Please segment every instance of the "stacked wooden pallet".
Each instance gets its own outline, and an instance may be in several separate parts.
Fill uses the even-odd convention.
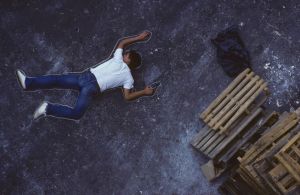
[[[300,133],[299,117],[294,112],[290,113],[284,112],[273,126],[266,130],[264,134],[252,145],[245,149],[245,154],[238,158],[240,163],[239,167],[233,175],[226,182],[221,185],[220,190],[221,194],[232,194],[236,195],[243,194],[257,194],[261,195],[276,194],[300,194],[300,148]]]
[[[210,128],[214,130],[219,131],[219,133],[227,133],[230,128],[239,117],[245,112],[249,113],[249,107],[254,101],[263,91],[267,91],[267,83],[252,71],[250,69],[246,69],[246,70],[236,77],[232,83],[214,100],[200,116],[200,117]]]
[[[229,167],[229,163],[238,152],[240,148],[246,144],[250,140],[265,126],[268,126],[277,115],[277,113],[267,112],[260,106],[265,102],[267,94],[267,85],[260,77],[254,74],[250,69],[247,69],[239,75],[207,108],[200,116],[206,124],[194,138],[191,142],[192,146],[211,159],[206,164],[202,166],[202,171],[209,181],[218,176]]]

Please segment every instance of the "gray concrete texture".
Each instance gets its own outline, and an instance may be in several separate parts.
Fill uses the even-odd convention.
[[[240,25],[242,38],[251,56],[254,71],[268,81],[271,95],[265,105],[278,111],[289,110],[300,106],[299,76],[300,46],[299,42],[300,4],[298,0],[253,0],[249,1],[237,0],[183,0],[123,1],[119,0],[85,1],[64,0],[42,1],[1,0],[0,5],[0,88],[1,92],[0,99],[1,114],[0,131],[0,194],[180,194],[198,194],[209,195],[218,194],[217,189],[223,178],[209,184],[201,173],[200,166],[208,159],[192,149],[189,142],[203,124],[197,115],[233,80],[226,75],[216,60],[216,50],[209,40],[222,30],[234,24]],[[79,72],[107,58],[119,38],[138,33],[145,29],[151,30],[153,34],[151,40],[145,44],[137,44],[132,47],[143,54],[143,67],[134,73],[136,88],[140,89],[159,77],[162,85],[153,97],[142,98],[132,103],[124,102],[120,89],[107,92],[96,98],[82,119],[77,122],[52,118],[44,118],[36,122],[32,122],[32,114],[41,101],[46,100],[72,106],[76,101],[77,93],[70,90],[51,90],[32,92],[23,92],[17,82],[14,72],[17,68],[21,68],[29,75],[56,74],[68,72]]]

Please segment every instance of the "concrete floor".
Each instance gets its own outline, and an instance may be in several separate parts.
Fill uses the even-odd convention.
[[[168,194],[198,194],[209,195],[218,194],[217,188],[223,178],[211,183],[207,182],[199,168],[207,160],[191,148],[189,142],[203,124],[197,116],[231,81],[217,63],[215,49],[209,41],[220,31],[233,24],[239,24],[241,28],[241,35],[251,55],[254,71],[268,81],[271,94],[266,106],[279,111],[299,107],[300,53],[300,4],[298,0],[266,0],[262,1],[224,0],[183,0],[123,1],[119,0],[85,1],[64,0],[46,1],[35,1],[5,0],[0,2],[0,88],[2,92],[0,96],[1,117],[0,130],[0,194]],[[54,90],[31,92],[23,92],[17,83],[14,72],[19,67],[29,75],[51,74],[81,71],[108,57],[118,38],[138,33],[145,29],[153,32],[152,40],[145,44],[138,44],[133,47],[143,54],[143,68],[134,73],[136,88],[140,89],[146,84],[159,77],[162,84],[156,95],[130,103],[124,102],[120,90],[106,92],[93,101],[90,108],[79,122],[50,118],[44,118],[36,122],[32,122],[32,114],[41,101],[45,100],[71,105],[75,103],[77,95],[74,91]]]

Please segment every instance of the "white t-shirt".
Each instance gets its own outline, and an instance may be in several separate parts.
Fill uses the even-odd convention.
[[[134,81],[129,68],[125,62],[124,64],[123,58],[123,54],[122,56],[123,49],[119,48],[118,47],[114,53],[114,54],[113,58],[93,68],[90,68],[90,70],[95,76],[99,85],[101,92],[105,91],[105,90],[121,86],[123,86],[123,88],[129,89],[133,88],[133,85]]]

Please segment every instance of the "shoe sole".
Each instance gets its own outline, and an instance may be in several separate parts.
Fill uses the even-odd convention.
[[[45,103],[49,103],[47,101],[43,101],[36,109],[33,115],[33,120],[35,120],[35,121],[47,115],[45,114],[43,114],[36,118],[34,117],[36,114],[36,113],[41,106]],[[47,108],[47,107],[46,106],[46,108]]]
[[[19,71],[25,75],[26,78],[26,75],[22,70],[18,69],[15,71],[15,74],[17,78],[18,82],[20,86],[23,90],[25,90],[27,89],[23,87],[22,82],[21,82],[19,77],[18,72]],[[25,81],[24,80],[24,82],[25,82]]]

